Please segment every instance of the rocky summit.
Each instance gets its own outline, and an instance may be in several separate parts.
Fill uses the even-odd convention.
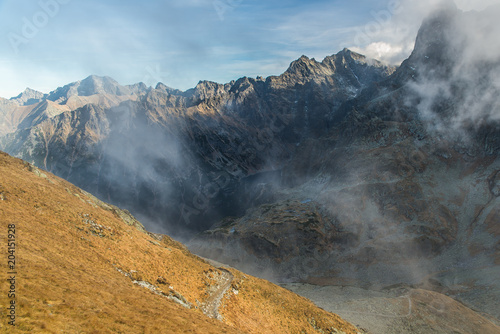
[[[484,12],[462,12],[453,6],[445,6],[422,22],[412,54],[396,69],[346,49],[319,62],[302,55],[281,76],[243,78],[224,84],[202,81],[194,88],[183,92],[159,83],[154,89],[139,85],[121,87],[111,79],[95,77],[55,90],[30,107],[22,99],[0,101],[3,136],[0,141],[2,149],[72,182],[96,196],[133,212],[151,231],[164,232],[186,241],[194,252],[280,283],[364,289],[371,303],[409,301],[409,308],[422,316],[406,317],[404,322],[381,323],[366,331],[404,333],[495,333],[500,316],[500,177],[499,54],[479,49],[474,31],[481,31],[494,50],[499,43],[492,32],[498,7]],[[452,326],[458,317],[480,315],[490,327],[474,326],[462,329]],[[447,317],[436,317],[432,300],[440,300],[456,312]],[[289,286],[314,299],[317,291],[303,286]],[[363,303],[344,306],[358,315]],[[396,313],[405,315],[403,305]],[[428,308],[411,307],[417,303]]]

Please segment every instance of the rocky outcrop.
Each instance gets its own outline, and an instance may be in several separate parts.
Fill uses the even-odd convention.
[[[11,98],[10,101],[11,101],[21,106],[23,106],[35,104],[43,100],[46,96],[47,95],[43,93],[29,88],[26,88],[23,92],[16,97]]]

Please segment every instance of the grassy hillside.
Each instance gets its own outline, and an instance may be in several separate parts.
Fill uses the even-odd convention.
[[[106,204],[65,181],[22,161],[0,152],[0,233],[1,257],[0,303],[1,309],[0,332],[63,333],[357,333],[357,329],[335,315],[318,308],[306,299],[261,279],[255,278],[232,269],[217,268],[190,253],[185,247],[167,236],[149,234],[128,212]],[[8,305],[15,300],[15,327],[8,324]],[[15,267],[8,268],[8,255],[15,258]],[[15,248],[8,253],[8,241],[15,241]],[[15,290],[15,298],[9,298],[10,289]],[[7,281],[11,276],[15,276],[15,281]]]

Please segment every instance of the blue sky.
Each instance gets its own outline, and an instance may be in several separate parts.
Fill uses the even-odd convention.
[[[111,76],[123,85],[142,81],[151,86],[160,81],[172,87],[184,90],[195,86],[199,80],[226,82],[244,76],[264,76],[281,74],[288,67],[289,63],[303,54],[320,60],[347,47],[387,62],[398,63],[410,53],[420,21],[438,0],[415,1],[405,0],[368,0],[348,1],[326,0],[299,1],[255,0],[157,0],[144,1],[115,0],[0,0],[0,96],[8,98],[18,94],[27,87],[47,92],[70,82],[80,80],[91,74]],[[462,9],[481,9],[497,0],[456,0]]]

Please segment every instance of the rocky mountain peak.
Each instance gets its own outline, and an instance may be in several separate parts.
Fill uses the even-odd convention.
[[[383,64],[377,60],[369,59],[362,55],[345,48],[336,54],[325,57],[323,61],[319,62],[312,58],[302,56],[291,64],[284,75],[295,81],[302,82],[315,79],[326,78],[335,76],[341,82],[348,82],[357,90],[373,82],[379,81],[393,73],[395,68]]]
[[[155,86],[155,90],[157,90],[165,92],[169,94],[178,95],[183,95],[183,93],[181,90],[170,87],[160,82]]]
[[[130,95],[130,90],[120,85],[113,79],[109,77],[101,77],[92,75],[81,81],[77,86],[78,96],[89,96],[97,94],[109,94],[121,96],[122,95]]]
[[[87,97],[100,94],[101,95],[125,96],[139,93],[148,89],[144,84],[141,85],[123,86],[113,79],[105,76],[103,77],[92,75],[83,80],[71,83],[62,87],[60,87],[50,93],[47,98],[49,100],[58,103],[65,103],[70,97],[74,96]]]
[[[299,75],[305,77],[314,75],[319,74],[321,64],[317,62],[314,58],[311,59],[304,55],[298,59],[292,62],[289,67],[285,73],[293,75]]]
[[[222,84],[210,81],[199,81],[195,88],[193,92],[195,101],[201,101],[206,100],[215,96],[222,96],[228,92],[232,84]]]
[[[384,64],[377,60],[373,59],[369,59],[365,56],[356,52],[350,50],[346,48],[343,49],[343,50],[337,53],[334,57],[343,63],[363,65],[366,64],[377,67],[382,67],[385,65]]]
[[[39,102],[47,95],[43,93],[30,88],[26,88],[24,91],[17,96],[10,99],[12,101],[19,105],[23,106],[24,105],[31,105]]]
[[[430,71],[434,77],[448,77],[452,68],[463,50],[465,40],[463,34],[457,33],[457,26],[459,19],[463,14],[454,4],[453,1],[445,1],[437,11],[424,20],[418,32],[413,52],[407,60],[401,66],[403,72],[412,72],[407,75],[414,75],[416,71],[421,73],[426,72],[428,75]]]

